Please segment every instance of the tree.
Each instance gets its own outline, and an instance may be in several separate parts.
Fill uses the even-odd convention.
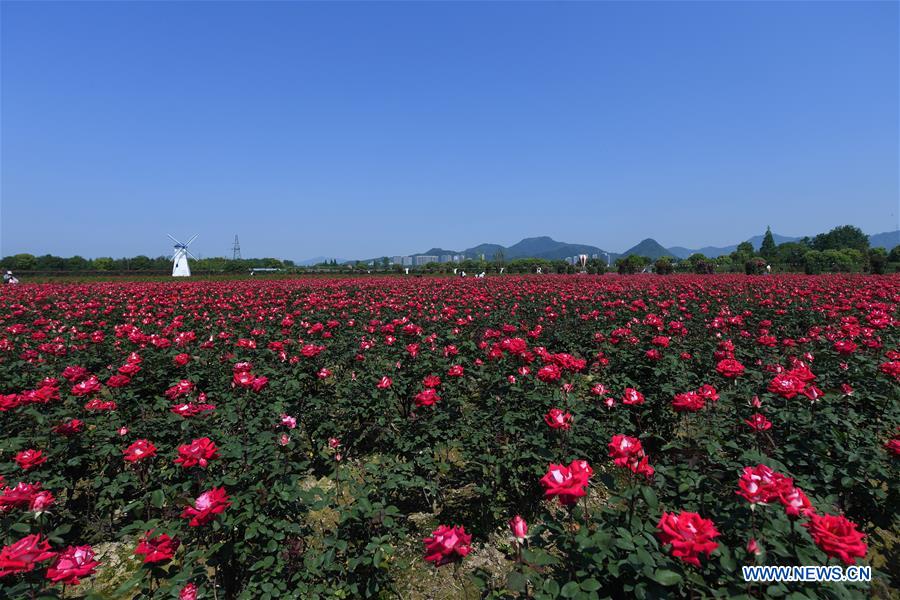
[[[667,275],[672,273],[674,269],[673,265],[671,261],[668,257],[659,257],[654,264],[654,269],[657,274],[663,275]]]
[[[615,263],[618,270],[619,274],[633,274],[642,270],[645,266],[651,262],[650,258],[636,255],[629,255],[629,256],[617,259]]]
[[[99,257],[92,260],[94,270],[105,271],[109,271],[113,269],[114,263],[113,259],[109,257]]]
[[[734,252],[731,253],[732,262],[738,265],[744,264],[755,255],[755,251],[752,245],[748,240],[740,243],[737,247]]]
[[[748,275],[758,275],[766,272],[767,263],[765,259],[757,257],[749,260],[745,263],[745,273]]]
[[[868,255],[869,271],[874,274],[884,274],[887,262],[888,262],[888,256],[887,251],[883,248],[877,247],[879,248],[869,248]]]
[[[888,262],[900,262],[900,245],[893,248],[888,256]]]
[[[861,252],[866,252],[869,247],[869,241],[868,236],[855,226],[849,225],[842,225],[834,228],[827,233],[819,234],[812,240],[811,247],[815,250],[823,251],[828,250],[840,250],[846,248],[850,248],[855,249]]]
[[[504,265],[505,255],[503,249],[499,248],[495,253],[493,258],[495,262],[499,265]]]
[[[28,271],[36,269],[37,261],[35,257],[30,254],[25,253],[12,256],[12,269]]]
[[[809,249],[808,246],[802,242],[787,242],[779,245],[773,261],[784,265],[788,265],[794,269],[801,269],[805,265],[804,256]]]
[[[691,267],[691,271],[697,274],[711,274],[715,272],[715,263],[701,253],[695,253],[690,255],[687,260]]]
[[[767,260],[771,260],[775,255],[777,247],[770,227],[768,227],[762,241],[760,249],[760,255]]]

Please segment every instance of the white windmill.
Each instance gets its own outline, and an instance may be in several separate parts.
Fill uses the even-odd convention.
[[[167,234],[174,242],[172,277],[187,277],[191,276],[190,268],[188,262],[188,256],[197,259],[194,255],[189,252],[188,247],[196,238],[196,234],[186,243],[182,243],[171,235]]]

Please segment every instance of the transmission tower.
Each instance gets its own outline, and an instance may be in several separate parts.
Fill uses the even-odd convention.
[[[238,236],[236,233],[234,240],[233,249],[232,247],[233,253],[233,260],[241,260],[241,251]]]

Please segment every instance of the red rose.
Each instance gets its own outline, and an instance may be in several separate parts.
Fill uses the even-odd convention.
[[[125,375],[112,375],[107,379],[106,385],[111,388],[119,388],[127,386],[131,381],[129,377]]]
[[[116,401],[104,401],[99,398],[93,398],[87,402],[84,406],[86,410],[103,411],[112,411],[116,410],[117,406]]]
[[[191,393],[194,389],[194,383],[188,380],[181,380],[179,383],[167,389],[164,394],[168,399],[173,400]]]
[[[557,497],[562,505],[569,506],[574,505],[579,498],[587,495],[584,489],[587,485],[590,476],[589,465],[586,470],[578,461],[573,461],[568,467],[551,463],[545,476],[541,478],[540,482],[545,489],[545,497]]]
[[[736,493],[746,499],[752,504],[766,504],[780,498],[782,494],[790,491],[793,487],[793,480],[773,470],[765,465],[760,464],[755,467],[745,467],[738,484],[739,489]]]
[[[727,358],[722,360],[717,364],[716,369],[721,375],[727,378],[735,378],[743,374],[746,368],[738,361],[732,358]]]
[[[189,354],[184,353],[180,353],[173,357],[173,361],[175,365],[179,366],[183,366],[189,363],[191,358]]]
[[[128,462],[137,462],[156,455],[156,448],[152,443],[145,439],[139,439],[130,445],[124,452],[124,460]]]
[[[560,409],[554,408],[549,410],[547,414],[544,417],[545,422],[551,429],[557,429],[568,430],[571,426],[573,418],[571,414],[566,412],[565,413]]]
[[[843,516],[835,515],[825,515],[809,514],[809,522],[802,524],[807,528],[815,543],[827,556],[840,558],[847,565],[855,563],[854,557],[865,557],[868,548],[864,541],[865,535],[857,530],[857,525]]]
[[[441,566],[459,558],[465,557],[470,551],[471,535],[466,533],[463,526],[452,526],[441,525],[433,531],[430,537],[424,538],[425,550],[424,560],[433,563],[437,566]]]
[[[645,399],[644,395],[635,389],[633,388],[626,388],[623,395],[622,403],[628,405],[640,405],[644,403]]]
[[[856,350],[858,346],[851,340],[839,340],[834,343],[833,347],[835,351],[842,355],[847,355],[851,354]]]
[[[195,499],[193,506],[186,507],[182,513],[181,517],[190,519],[189,526],[194,527],[205,525],[213,519],[215,515],[223,512],[231,503],[227,494],[224,488],[214,488],[203,493]]]
[[[383,376],[376,386],[379,389],[387,389],[391,387],[392,383],[392,378],[385,376]]]
[[[197,600],[197,595],[198,591],[196,585],[193,583],[187,583],[181,590],[179,594],[179,600]]]
[[[777,374],[769,384],[767,389],[770,392],[778,394],[787,399],[793,398],[805,388],[805,382],[798,377],[792,372]]]
[[[79,433],[83,430],[83,421],[76,419],[71,419],[56,426],[53,431],[61,435],[70,436]]]
[[[79,366],[67,366],[62,372],[62,377],[71,383],[76,383],[79,381],[88,377],[89,372],[86,368]]]
[[[675,395],[672,404],[673,409],[678,412],[682,412],[686,411],[691,412],[697,412],[705,406],[705,401],[704,397],[694,391],[677,394]]]
[[[166,534],[162,534],[152,537],[153,530],[149,530],[141,539],[133,554],[144,556],[143,563],[147,564],[167,561],[172,559],[181,542],[176,538],[172,538]]]
[[[98,392],[101,388],[101,384],[99,380],[96,376],[92,375],[90,377],[81,381],[73,386],[71,390],[71,393],[76,396],[83,396]]]
[[[705,384],[699,387],[696,393],[700,396],[707,401],[715,402],[719,400],[719,396],[716,389],[711,385]]]
[[[695,566],[700,567],[699,554],[706,554],[707,558],[719,545],[712,539],[720,535],[712,521],[701,517],[696,513],[683,511],[677,515],[673,513],[663,513],[657,527],[659,531],[658,536],[663,544],[671,544],[671,552],[673,556]]]
[[[33,469],[47,461],[47,457],[43,455],[43,451],[32,449],[27,449],[17,453],[15,457],[15,462],[25,471]]]
[[[38,492],[31,497],[29,508],[30,512],[40,513],[46,511],[55,502],[55,498],[51,492],[45,490]]]
[[[526,539],[528,530],[527,522],[519,515],[515,515],[508,523],[514,538],[516,538],[519,542],[523,542]]]
[[[441,399],[433,388],[428,388],[418,393],[415,397],[415,402],[416,406],[429,406],[433,405]]]
[[[755,431],[766,431],[772,427],[772,423],[762,414],[756,413],[749,419],[743,420],[749,427]]]
[[[799,487],[792,487],[790,488],[783,488],[779,494],[779,500],[785,508],[786,514],[791,517],[808,516],[816,511],[805,494]]]
[[[900,360],[896,360],[883,363],[879,366],[880,371],[896,379],[900,380]]]
[[[542,367],[537,373],[537,377],[542,381],[548,383],[558,381],[561,377],[561,369],[555,364],[551,363]]]
[[[460,365],[452,365],[448,370],[448,376],[453,377],[461,377],[464,373],[464,368]]]
[[[900,437],[894,437],[886,442],[885,446],[888,451],[895,456],[900,456]]]
[[[435,375],[427,375],[423,380],[423,385],[428,388],[438,388],[441,384],[441,380],[439,376]]]
[[[86,577],[93,574],[100,563],[94,560],[94,553],[90,545],[70,546],[58,554],[56,559],[46,574],[47,579],[56,582],[61,582],[66,585],[79,585],[79,577]]]
[[[0,578],[12,574],[32,571],[36,563],[43,562],[56,556],[55,552],[51,551],[49,543],[38,534],[34,534],[25,537],[11,544],[4,547],[0,551]]]
[[[609,451],[609,455],[617,466],[626,467],[636,474],[640,474],[650,477],[655,473],[654,468],[649,465],[649,459],[644,452],[641,442],[636,438],[619,434],[614,436],[608,445]]]
[[[23,482],[19,482],[14,488],[5,487],[0,495],[0,511],[12,508],[24,508],[31,505],[32,500],[41,492],[41,483],[30,484]]]
[[[189,444],[179,446],[177,450],[179,455],[174,462],[181,465],[185,468],[196,466],[204,468],[208,465],[208,461],[219,457],[217,446],[207,437],[192,440]]]

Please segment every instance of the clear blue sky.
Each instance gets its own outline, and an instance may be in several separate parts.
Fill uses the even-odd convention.
[[[894,2],[468,3],[2,2],[2,250],[3,254],[160,255],[170,252],[166,232],[185,238],[200,233],[192,249],[207,257],[229,253],[234,234],[239,233],[244,256],[359,258],[421,252],[435,245],[457,250],[484,242],[508,244],[539,234],[620,252],[643,238],[690,247],[736,243],[766,229],[789,235],[813,234],[847,222],[874,233],[898,228],[898,4]]]

